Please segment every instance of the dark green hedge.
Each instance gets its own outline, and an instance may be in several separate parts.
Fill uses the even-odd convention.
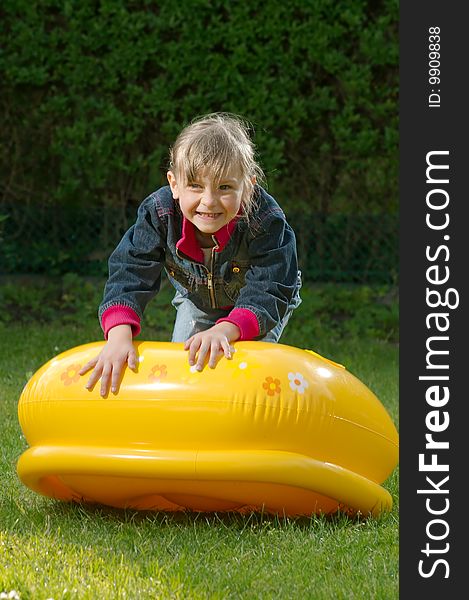
[[[135,220],[135,211],[130,208],[125,212],[119,211],[112,207],[97,207],[64,206],[58,205],[12,206],[8,219],[0,225],[0,273],[40,273],[58,276],[68,273],[105,276],[107,272],[107,259],[123,233]],[[299,264],[305,281],[376,283],[397,283],[398,224],[396,215],[331,214],[327,216],[312,214],[290,221],[297,235]]]
[[[1,119],[0,182],[4,204],[10,202],[127,206],[140,200],[164,180],[168,147],[182,126],[194,116],[217,110],[239,112],[254,123],[261,162],[268,176],[269,190],[276,194],[288,212],[352,213],[396,213],[397,204],[397,174],[398,0],[252,0],[248,2],[221,0],[101,0],[3,0],[0,9],[0,76],[2,83]]]

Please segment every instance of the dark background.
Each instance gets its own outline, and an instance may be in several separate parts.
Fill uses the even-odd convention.
[[[400,588],[402,598],[457,598],[467,581],[467,546],[469,529],[467,525],[467,428],[468,418],[467,377],[467,206],[467,145],[469,126],[465,96],[461,93],[462,77],[467,54],[464,47],[467,24],[467,4],[454,2],[442,3],[432,0],[424,3],[401,2],[400,27],[400,345]],[[419,375],[448,375],[450,381],[438,383],[449,387],[450,399],[441,412],[446,411],[450,420],[449,427],[437,435],[439,441],[449,442],[449,449],[437,451],[439,464],[449,464],[449,472],[419,472],[418,455],[425,452],[427,464],[435,451],[426,450],[427,414],[433,409],[425,400],[426,389],[437,382],[419,381]],[[441,29],[441,108],[428,108],[429,82],[429,26]],[[450,220],[448,228],[443,231],[431,230],[426,224],[426,194],[437,187],[444,187],[451,197],[447,210]],[[428,282],[426,271],[431,264],[426,258],[426,247],[434,248],[447,242],[450,252],[448,261],[439,260],[439,268],[449,267],[450,278],[445,285],[435,286]],[[436,150],[450,151],[444,162],[449,165],[449,184],[444,186],[426,184],[426,153]],[[430,514],[425,504],[428,497],[434,510],[440,510],[445,504],[441,496],[416,494],[418,489],[432,489],[425,476],[437,483],[445,478],[440,475],[450,475],[446,487],[451,508],[443,515]],[[447,336],[448,340],[440,343],[440,348],[449,352],[437,363],[449,366],[446,371],[426,371],[427,342],[430,336]],[[456,288],[460,297],[460,307],[453,309],[443,307],[431,308],[426,303],[426,290],[437,288],[444,295],[445,289]],[[449,534],[445,539],[431,540],[427,532],[428,523],[440,517],[449,524]],[[427,325],[426,317],[431,312],[447,313],[451,325],[445,333]],[[438,559],[448,560],[450,577],[445,578],[446,569],[438,564],[432,577],[424,578],[418,575],[418,561],[424,560],[424,570],[427,574]],[[433,551],[443,550],[449,544],[447,552],[424,555],[427,542]],[[443,525],[429,528],[431,535],[442,535]]]
[[[222,0],[101,1],[81,0],[3,1],[0,10],[1,147],[0,152],[0,270],[6,274],[23,273],[105,275],[107,255],[135,217],[136,208],[146,195],[165,182],[168,150],[181,128],[195,116],[216,110],[239,113],[252,123],[260,161],[267,175],[268,189],[283,207],[298,236],[300,262],[306,280],[395,284],[397,280],[398,4],[396,0],[316,0],[229,2]]]

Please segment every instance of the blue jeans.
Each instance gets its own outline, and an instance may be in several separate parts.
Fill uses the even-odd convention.
[[[171,342],[184,342],[190,337],[195,334],[208,329],[215,325],[217,320],[227,316],[231,309],[227,310],[219,309],[210,309],[203,311],[196,306],[191,300],[177,292],[171,303],[177,311]],[[298,307],[301,301],[298,293],[282,320],[270,331],[262,338],[257,341],[277,343],[289,320],[294,309]]]

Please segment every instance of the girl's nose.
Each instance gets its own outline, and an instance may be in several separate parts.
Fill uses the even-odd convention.
[[[201,203],[208,207],[216,205],[217,200],[215,195],[212,190],[206,188],[203,193],[202,196]]]

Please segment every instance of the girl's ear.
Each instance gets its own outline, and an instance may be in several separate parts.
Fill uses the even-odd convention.
[[[173,172],[168,170],[167,175],[168,182],[172,191],[173,199],[177,200],[178,198],[178,188],[175,176]]]

